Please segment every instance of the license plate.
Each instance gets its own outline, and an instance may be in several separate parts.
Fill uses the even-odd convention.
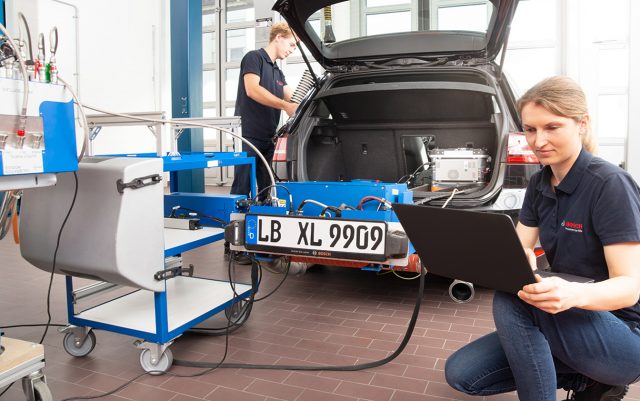
[[[387,226],[386,222],[304,217],[255,215],[247,214],[245,220],[245,249],[291,255],[381,262],[386,260],[385,249]]]

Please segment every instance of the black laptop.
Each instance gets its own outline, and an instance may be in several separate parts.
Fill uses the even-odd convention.
[[[393,209],[410,240],[424,264],[428,272],[446,277],[470,282],[481,286],[516,294],[525,284],[535,283],[535,278],[510,217],[503,214],[401,204],[394,204]],[[535,271],[542,276],[556,275],[568,281],[591,282],[592,279],[568,274],[543,271]]]

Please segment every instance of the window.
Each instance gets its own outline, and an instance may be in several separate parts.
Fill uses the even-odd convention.
[[[520,95],[536,83],[545,78],[560,73],[560,66],[558,62],[561,45],[557,38],[559,21],[558,3],[554,0],[524,0],[519,2],[517,10],[512,23],[504,69],[508,76],[516,95]]]
[[[464,4],[442,5],[437,8],[437,30],[466,30],[471,31],[486,32],[491,14],[491,8],[487,3],[482,4]]]
[[[628,135],[629,104],[629,0],[610,0],[605,5],[595,0],[582,0],[578,2],[547,0],[520,0],[512,25],[504,69],[517,96],[547,76],[562,74],[571,76],[582,86],[587,95],[594,133],[599,146],[598,155],[619,166],[625,164],[625,148]]]

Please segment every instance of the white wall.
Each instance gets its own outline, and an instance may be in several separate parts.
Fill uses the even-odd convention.
[[[640,110],[640,26],[637,22],[640,18],[640,2],[631,0],[630,5],[630,63],[629,70],[630,74],[629,79],[629,132],[627,142],[627,169],[636,181],[640,183],[640,113],[637,111]]]
[[[92,1],[64,0],[77,6],[79,18],[79,45],[76,49],[75,11],[72,7],[50,0],[7,0],[7,18],[11,32],[16,32],[17,11],[23,11],[30,24],[32,39],[36,43],[39,32],[43,32],[48,42],[50,28],[56,24],[60,33],[57,60],[61,77],[77,88],[82,103],[110,111],[129,112],[165,111],[171,116],[170,75],[169,5],[169,0],[126,0]],[[146,127],[112,128],[104,128],[94,143],[94,154],[114,153],[156,152],[155,138]],[[76,50],[80,54],[76,60]],[[79,71],[75,66],[79,61]]]

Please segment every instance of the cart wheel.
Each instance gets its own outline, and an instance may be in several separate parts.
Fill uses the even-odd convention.
[[[151,359],[151,351],[148,349],[143,349],[140,355],[140,363],[143,369],[147,372],[152,375],[159,375],[167,371],[171,366],[173,362],[173,357],[172,353],[170,349],[166,349],[156,364],[152,364]]]
[[[72,356],[77,357],[83,357],[89,354],[94,348],[96,344],[96,337],[93,331],[89,331],[83,343],[78,346],[75,341],[75,334],[72,332],[67,333],[64,338],[63,343],[64,348],[66,352]]]
[[[34,401],[53,401],[53,397],[51,392],[49,388],[45,382],[41,381],[37,381],[33,383],[34,391]]]
[[[252,307],[252,303],[244,299],[243,299],[224,309],[225,315],[231,324],[243,324],[248,318],[251,312]]]

